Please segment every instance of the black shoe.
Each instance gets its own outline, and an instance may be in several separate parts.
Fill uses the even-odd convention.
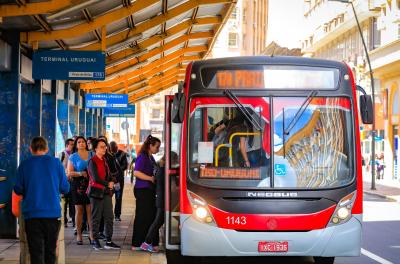
[[[93,242],[93,249],[96,250],[102,250],[103,248],[100,243],[98,239],[95,239]]]
[[[108,241],[108,243],[107,241],[104,247],[104,249],[120,249],[121,247],[117,245],[113,242],[112,241]]]

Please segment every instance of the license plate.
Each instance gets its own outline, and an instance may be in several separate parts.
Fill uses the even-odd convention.
[[[287,252],[288,250],[288,242],[286,241],[279,241],[281,242],[275,241],[260,241],[258,244],[258,252]]]

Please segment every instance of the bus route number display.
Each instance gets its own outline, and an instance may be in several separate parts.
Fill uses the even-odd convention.
[[[259,180],[261,177],[259,168],[221,168],[209,167],[201,166],[200,169],[200,178],[219,179],[236,179],[255,180]]]
[[[260,89],[264,88],[264,71],[254,70],[224,70],[216,72],[217,88],[226,89],[234,89],[251,88],[255,89],[260,88]]]

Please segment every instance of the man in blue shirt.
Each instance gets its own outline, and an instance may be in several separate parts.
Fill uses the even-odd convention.
[[[46,140],[42,137],[35,137],[31,142],[30,149],[32,156],[21,163],[18,168],[16,182],[14,189],[15,193],[23,196],[22,205],[22,211],[25,221],[25,227],[31,260],[31,263],[44,264],[53,264],[56,260],[56,248],[57,240],[60,228],[61,208],[60,203],[60,194],[68,193],[69,187],[64,168],[59,159],[46,155],[48,151],[48,145]]]

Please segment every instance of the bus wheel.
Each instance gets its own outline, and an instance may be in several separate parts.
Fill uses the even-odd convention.
[[[333,264],[335,259],[335,257],[314,257],[314,263],[319,264]]]
[[[166,252],[167,264],[184,264],[184,259],[180,252],[180,250],[168,250],[167,248]]]

